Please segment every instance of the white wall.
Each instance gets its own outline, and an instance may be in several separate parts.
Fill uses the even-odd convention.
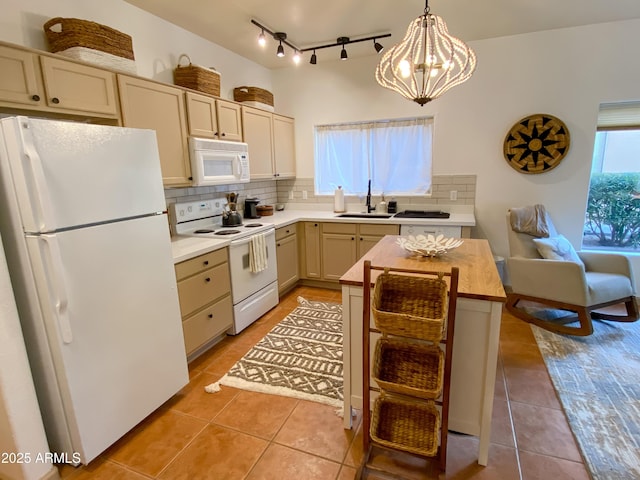
[[[121,0],[102,1],[98,0],[0,0],[0,40],[41,50],[49,51],[43,28],[44,23],[54,17],[67,17],[84,19],[107,25],[131,36],[138,75],[167,83],[173,83],[173,70],[177,65],[180,54],[187,53],[193,64],[216,68],[221,74],[221,97],[233,100],[233,88],[244,85],[258,86],[270,90],[272,86],[270,71],[259,65],[148,13]]]
[[[557,227],[576,247],[580,247],[585,211],[598,106],[602,102],[640,100],[640,62],[636,61],[636,45],[640,44],[640,21],[634,20],[485,40],[471,43],[478,56],[477,70],[469,81],[423,107],[377,85],[373,74],[379,57],[371,56],[345,61],[318,61],[317,65],[301,64],[296,68],[274,70],[274,95],[280,100],[279,109],[295,116],[298,170],[300,177],[313,177],[313,125],[324,123],[428,115],[435,115],[434,174],[477,174],[476,212],[477,224],[472,236],[488,239],[494,252],[505,257],[508,253],[505,214],[509,207],[538,203],[546,205]],[[521,118],[534,113],[550,113],[567,123],[571,136],[570,151],[561,164],[552,171],[537,175],[521,174],[510,167],[503,158],[503,142],[508,129]],[[640,286],[640,257],[633,255],[636,283]]]

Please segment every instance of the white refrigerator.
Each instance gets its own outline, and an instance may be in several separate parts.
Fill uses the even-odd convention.
[[[0,119],[0,227],[38,399],[51,450],[68,459],[69,463],[88,463],[188,383],[188,375],[178,299],[155,131],[19,117]]]

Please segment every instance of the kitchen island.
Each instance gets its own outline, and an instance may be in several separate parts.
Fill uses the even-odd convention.
[[[487,465],[502,306],[507,299],[487,239],[465,239],[461,246],[440,257],[432,258],[415,257],[395,243],[398,236],[387,235],[341,277],[344,327],[344,428],[351,428],[351,408],[362,408],[362,329],[363,301],[363,265],[365,260],[371,260],[372,265],[429,271],[448,271],[455,266],[460,269],[455,325],[455,334],[452,363],[449,424],[450,430],[479,437],[478,464]],[[380,334],[371,333],[371,352],[375,351],[375,342]],[[380,271],[372,271],[372,286]],[[372,391],[372,401],[376,397]]]

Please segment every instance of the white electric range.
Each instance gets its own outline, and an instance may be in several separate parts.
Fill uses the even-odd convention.
[[[221,198],[194,202],[178,203],[169,206],[173,232],[178,235],[201,237],[213,239],[230,240],[229,251],[229,260],[234,317],[233,326],[227,333],[234,335],[239,333],[278,304],[277,271],[275,237],[275,228],[273,224],[257,219],[242,219],[242,225],[223,226],[223,213],[227,204],[226,199]],[[266,269],[253,272],[249,261],[252,248],[259,244],[254,237],[259,235],[264,236],[266,260]]]

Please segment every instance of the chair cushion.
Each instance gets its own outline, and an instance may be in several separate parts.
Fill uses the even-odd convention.
[[[634,295],[630,279],[624,275],[595,272],[587,272],[586,275],[587,284],[588,284],[589,305],[596,305],[627,297]]]
[[[567,261],[578,263],[584,266],[584,264],[580,258],[572,245],[563,235],[560,234],[556,236],[547,238],[534,238],[533,241],[535,244],[538,251],[543,258],[547,259]]]

